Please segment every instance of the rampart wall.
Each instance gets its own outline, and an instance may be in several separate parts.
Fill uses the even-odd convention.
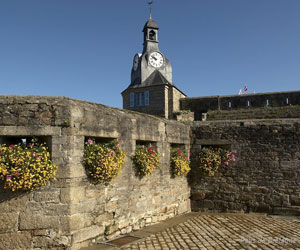
[[[274,119],[272,120],[220,121],[194,122],[191,129],[192,131],[191,149],[194,155],[203,146],[223,147],[237,150],[237,161],[227,168],[223,168],[221,172],[212,177],[201,176],[197,173],[195,164],[191,176],[191,189],[192,211],[221,211],[260,212],[273,214],[300,215],[300,119]]]
[[[57,178],[46,186],[32,192],[13,192],[0,190],[0,249],[57,249],[61,248],[78,249],[94,242],[110,239],[179,214],[190,211],[190,193],[186,178],[171,179],[169,169],[169,152],[171,144],[179,144],[189,150],[189,128],[181,123],[138,113],[111,108],[101,105],[60,97],[0,96],[0,137],[3,143],[12,141],[18,138],[23,138],[35,136],[45,140],[51,148],[53,162],[58,166]],[[84,141],[88,138],[122,138],[122,147],[127,155],[125,163],[120,176],[114,179],[108,186],[91,184],[86,175],[82,162],[84,147]],[[156,145],[161,156],[161,168],[156,170],[152,176],[141,179],[136,177],[133,168],[131,157],[134,153],[137,142],[151,142]]]
[[[300,118],[278,119],[275,114],[269,119],[241,120],[220,120],[188,122],[178,122],[140,113],[112,108],[102,105],[61,97],[4,96],[0,96],[0,143],[8,143],[20,138],[38,137],[49,145],[53,161],[58,167],[57,178],[44,187],[32,192],[11,192],[0,189],[0,249],[51,249],[67,248],[75,249],[118,236],[182,213],[189,212],[191,201],[193,211],[234,211],[300,215]],[[206,177],[200,174],[194,165],[188,181],[185,177],[171,179],[169,170],[170,148],[175,145],[183,146],[194,155],[204,146],[216,146],[237,149],[237,161],[227,169],[223,169],[213,177]],[[120,176],[114,179],[108,186],[92,184],[87,178],[82,162],[84,143],[87,138],[107,139],[122,138],[121,146],[127,154],[125,163]],[[161,156],[161,168],[156,170],[152,176],[140,179],[135,176],[131,159],[137,144],[151,142],[156,145]]]
[[[258,119],[265,118],[272,118],[269,114],[270,114],[271,109],[265,109],[268,108],[274,108],[283,107],[283,108],[296,105],[300,105],[300,91],[292,91],[290,92],[260,93],[256,94],[246,94],[240,95],[220,96],[202,97],[190,98],[185,98],[181,99],[181,110],[189,110],[195,113],[195,120],[202,120],[202,113],[210,113],[210,111],[215,111],[214,113],[222,111],[235,112],[236,119],[239,119],[237,110],[242,110],[245,112],[249,111],[247,116],[249,113],[248,119],[256,118],[255,113],[251,115],[250,113],[256,110],[262,109],[264,112],[257,112]],[[273,118],[288,118],[286,114],[279,112],[275,117],[273,114]],[[296,113],[292,113],[289,118],[295,117]],[[224,116],[220,119],[226,118],[225,114],[230,114],[223,112]],[[230,119],[231,117],[227,118]]]

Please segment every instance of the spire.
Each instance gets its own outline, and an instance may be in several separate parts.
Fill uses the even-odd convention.
[[[149,19],[152,19],[152,8],[153,0],[149,0],[148,5],[149,3],[150,8],[150,12]]]

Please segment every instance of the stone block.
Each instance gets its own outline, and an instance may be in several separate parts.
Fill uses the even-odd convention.
[[[290,201],[292,206],[300,206],[300,196],[292,195],[290,197]]]
[[[21,230],[40,229],[58,229],[60,225],[60,221],[58,216],[46,216],[41,214],[37,214],[27,213],[22,212],[20,215],[20,224],[19,226]]]
[[[203,200],[205,197],[206,193],[203,191],[196,191],[198,192],[193,192],[192,195],[192,200],[197,200],[195,201],[199,200]]]
[[[37,202],[59,202],[59,200],[60,192],[58,191],[45,192],[41,192],[35,191],[33,195],[33,200]]]
[[[72,237],[73,239],[72,243],[77,243],[81,242],[98,237],[100,235],[104,234],[105,229],[106,228],[102,226],[102,227],[95,225],[92,226],[87,228],[85,228],[80,230],[74,233]]]
[[[31,236],[30,232],[17,232],[15,233],[10,233],[0,234],[0,249],[3,250],[7,250],[11,249],[18,250],[31,249]]]
[[[18,231],[18,214],[16,213],[1,213],[0,216],[0,233],[14,232]]]
[[[63,231],[70,233],[77,231],[85,227],[85,224],[87,219],[85,215],[83,214],[76,214],[74,215],[61,217],[61,226]]]
[[[82,186],[78,187],[74,187],[66,188],[61,189],[61,194],[60,199],[62,203],[76,203],[84,200],[85,198],[85,187],[81,187]]]

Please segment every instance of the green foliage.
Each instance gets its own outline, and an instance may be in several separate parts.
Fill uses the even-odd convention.
[[[170,161],[171,173],[173,177],[185,175],[187,175],[190,170],[190,165],[189,167],[190,162],[189,157],[186,153],[178,148],[176,149],[171,149],[170,156]]]
[[[225,150],[220,148],[215,147],[217,148],[207,147],[209,148],[203,148],[196,157],[196,165],[199,170],[205,174],[209,176],[214,176],[218,169],[222,166],[228,167],[231,162],[235,162],[236,160],[235,155],[237,151],[236,150],[230,151]]]
[[[108,184],[112,179],[120,174],[121,169],[124,164],[126,153],[121,149],[120,145],[121,139],[115,140],[109,143],[96,143],[95,140],[89,139],[85,144],[85,148],[84,152],[83,163],[86,169],[88,177],[92,179],[95,184],[101,183]]]
[[[53,164],[50,158],[50,154],[47,147],[45,143],[40,143],[36,140],[32,140],[29,144],[21,143],[13,145],[8,146],[4,144],[0,146],[0,180],[3,184],[4,188],[13,191],[22,190],[26,191],[28,190],[32,191],[38,187],[46,185],[49,180],[56,177],[57,166],[53,165]]]
[[[133,161],[135,169],[136,175],[140,177],[148,176],[152,174],[155,168],[159,168],[160,166],[159,159],[160,157],[155,147],[150,144],[151,145],[138,145],[136,149],[135,154],[133,157]]]

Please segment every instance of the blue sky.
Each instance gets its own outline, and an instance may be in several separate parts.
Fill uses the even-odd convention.
[[[0,94],[37,95],[66,96],[116,107],[122,107],[122,99],[120,93],[129,85],[133,56],[142,51],[143,36],[142,29],[149,16],[147,0],[108,0],[1,0],[0,8]],[[236,94],[244,85],[248,85],[248,93],[300,90],[300,0],[189,0],[185,1],[173,0],[154,0],[153,11],[153,19],[159,24],[159,47],[172,63],[174,84],[190,97],[200,96]]]

